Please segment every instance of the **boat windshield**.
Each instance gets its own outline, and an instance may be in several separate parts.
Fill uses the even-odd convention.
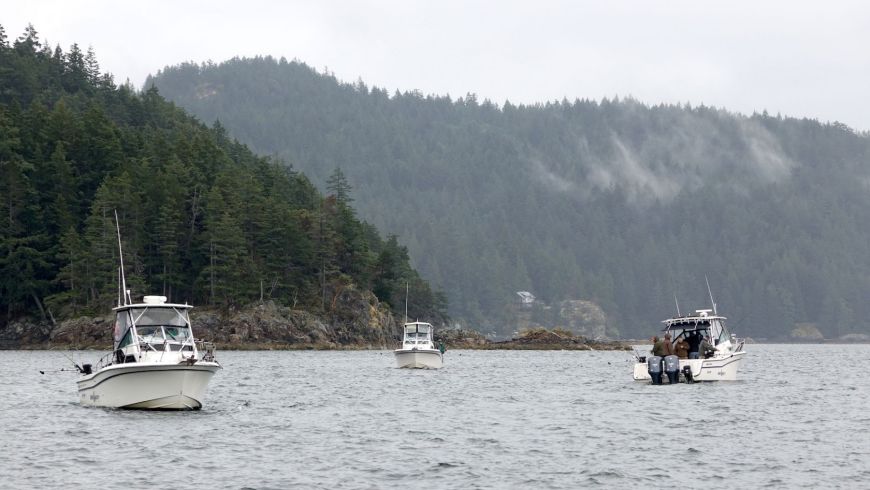
[[[139,337],[140,342],[150,344],[150,349],[162,351],[165,343],[176,345],[189,341],[192,337],[186,310],[181,310],[170,307],[148,307],[144,308],[131,308],[130,312],[135,323],[136,332]]]
[[[680,337],[687,338],[696,332],[703,336],[709,335],[709,324],[695,324],[691,325],[687,325],[673,326],[668,330],[672,333],[672,337],[674,341],[678,340]]]
[[[131,308],[130,311],[134,322],[137,326],[158,325],[185,327],[189,327],[189,321],[186,310],[181,310],[170,307],[148,307],[144,308]]]
[[[405,334],[405,342],[410,343],[415,343],[413,342],[419,343],[428,342],[429,339],[428,332],[409,332]]]
[[[165,340],[182,342],[190,339],[190,329],[186,327],[172,326],[137,326],[136,329],[139,336],[146,342],[157,342],[161,343]]]
[[[713,328],[714,344],[717,345],[731,339],[726,327],[723,322],[716,321]]]

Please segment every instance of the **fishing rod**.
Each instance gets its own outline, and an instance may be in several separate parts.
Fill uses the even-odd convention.
[[[66,352],[60,352],[74,367],[76,371],[83,374],[85,373],[85,369],[74,361]],[[40,374],[44,374],[47,372],[53,372],[72,371],[72,369],[63,368],[56,370],[39,370]]]
[[[640,354],[635,347],[632,347],[632,351],[638,363],[639,362],[640,362],[642,357],[644,357],[645,356],[641,356],[641,352]]]
[[[39,370],[40,374],[52,373],[65,372],[73,372],[73,369],[61,368],[62,369],[48,370]],[[77,369],[76,370],[77,372],[81,372]]]

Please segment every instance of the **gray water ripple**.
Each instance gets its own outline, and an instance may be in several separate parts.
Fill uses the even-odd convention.
[[[184,413],[128,411],[81,408],[76,402],[75,375],[61,373],[40,375],[37,371],[63,367],[64,358],[50,352],[0,352],[0,370],[18,375],[0,377],[0,460],[0,481],[12,488],[60,486],[66,488],[170,486],[183,474],[184,481],[214,488],[486,488],[669,487],[860,488],[870,476],[870,441],[862,435],[868,421],[868,381],[856,372],[821,373],[817,370],[833,358],[866,359],[870,346],[796,346],[752,345],[742,382],[657,387],[630,381],[630,355],[622,352],[585,352],[449,351],[442,371],[395,370],[390,352],[220,352],[224,369],[215,377],[203,411]],[[101,353],[79,353],[75,359],[97,359]],[[128,465],[136,471],[118,472],[120,465]]]

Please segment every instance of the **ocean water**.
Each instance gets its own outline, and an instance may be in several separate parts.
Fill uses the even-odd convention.
[[[76,403],[75,372],[38,372],[70,365],[59,352],[0,351],[0,488],[579,488],[870,488],[870,393],[862,365],[870,356],[870,345],[749,345],[741,382],[654,386],[632,381],[630,352],[529,351],[447,351],[444,369],[433,371],[395,369],[391,351],[280,352],[217,352],[224,369],[213,379],[203,410],[195,412],[154,412],[83,408]],[[96,361],[102,352],[72,353],[77,360]]]

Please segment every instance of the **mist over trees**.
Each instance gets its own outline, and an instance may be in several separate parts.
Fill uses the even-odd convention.
[[[81,314],[104,315],[118,296],[118,252],[114,212],[119,216],[128,284],[135,299],[144,294],[164,294],[172,301],[232,308],[265,299],[329,315],[333,296],[345,288],[372,289],[398,313],[403,313],[406,285],[410,286],[409,310],[415,316],[444,322],[445,301],[409,264],[408,250],[394,237],[381,238],[374,226],[359,219],[351,206],[353,188],[335,164],[333,187],[323,196],[303,174],[277,160],[258,156],[230,137],[219,122],[209,128],[160,96],[155,88],[140,93],[127,85],[116,85],[111,75],[101,73],[94,53],[73,45],[66,51],[43,44],[33,26],[12,42],[0,26],[0,306],[0,326],[22,314],[53,321]]]
[[[508,331],[512,328],[504,306],[512,302],[516,291],[527,290],[550,304],[566,299],[590,299],[606,309],[612,330],[627,336],[646,336],[658,328],[658,321],[674,313],[676,294],[683,311],[710,306],[704,279],[708,276],[719,307],[740,334],[771,338],[786,337],[797,323],[814,323],[827,337],[870,332],[870,227],[870,138],[843,125],[760,114],[746,116],[704,106],[646,105],[632,99],[559,101],[532,105],[495,104],[468,94],[457,99],[414,92],[392,93],[359,81],[347,84],[298,62],[259,57],[198,65],[191,63],[165,68],[146,83],[205,121],[221,120],[230,134],[260,153],[280,156],[324,186],[337,167],[353,188],[354,204],[361,217],[406,242],[413,262],[422,275],[447,292],[452,314],[483,330]]]

